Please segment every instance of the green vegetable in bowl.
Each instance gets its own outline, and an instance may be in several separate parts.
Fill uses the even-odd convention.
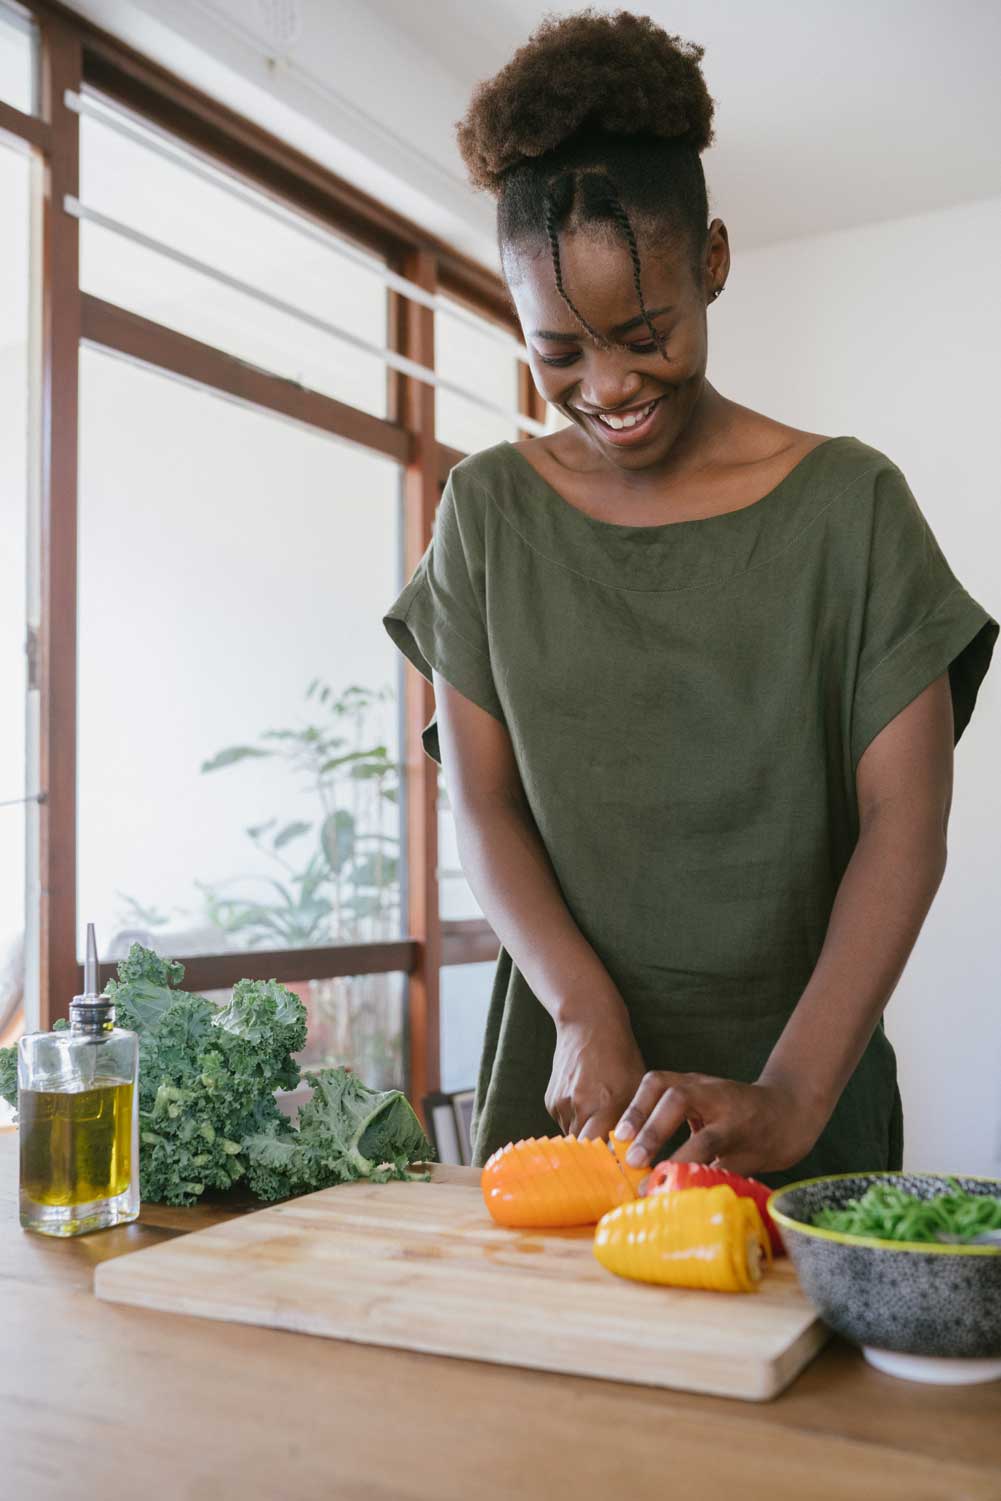
[[[950,1188],[931,1198],[923,1199],[889,1182],[873,1183],[861,1198],[849,1200],[842,1209],[826,1208],[815,1213],[812,1223],[819,1227],[848,1234],[904,1242],[935,1242],[940,1232],[968,1239],[984,1231],[1001,1228],[1001,1198],[971,1193],[960,1188],[954,1179],[949,1179]]]
[[[273,1200],[360,1178],[384,1179],[413,1177],[409,1164],[431,1160],[432,1150],[411,1107],[399,1090],[373,1091],[343,1068],[324,1069],[305,1076],[313,1091],[294,1124],[280,1111],[274,1091],[295,1089],[301,1073],[292,1055],[306,1044],[306,1012],[298,997],[275,981],[239,981],[225,1008],[180,989],[184,967],[135,943],[107,990],[114,1000],[117,1024],[139,1034],[140,1189],[143,1200],[180,1205],[193,1204],[207,1189],[225,1190],[242,1181],[261,1199]],[[17,1108],[16,1048],[0,1049],[0,1094]]]

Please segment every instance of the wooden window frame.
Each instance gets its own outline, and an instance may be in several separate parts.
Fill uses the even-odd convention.
[[[40,108],[33,116],[0,102],[0,132],[25,142],[44,162],[41,262],[41,618],[38,648],[40,707],[39,927],[40,1025],[46,1028],[83,984],[76,956],[77,552],[78,351],[82,339],[395,459],[403,474],[404,563],[407,577],[426,548],[444,479],[463,454],[436,439],[434,388],[387,369],[388,417],[379,418],[250,366],[209,345],[80,291],[78,220],[62,209],[65,196],[79,197],[79,115],[64,102],[89,84],[326,228],[343,233],[426,290],[443,292],[520,339],[515,313],[500,277],[53,0],[22,0],[39,27]],[[404,665],[404,712],[407,797],[405,891],[409,935],[397,941],[184,957],[187,983],[202,991],[279,973],[287,982],[394,971],[409,974],[406,1085],[416,1102],[439,1088],[439,968],[495,959],[499,942],[486,921],[441,921],[437,875],[437,765],[424,753],[419,733],[433,712],[433,689],[410,664]],[[390,347],[434,369],[434,313],[387,288]],[[543,421],[545,408],[523,363],[518,370],[518,410]]]

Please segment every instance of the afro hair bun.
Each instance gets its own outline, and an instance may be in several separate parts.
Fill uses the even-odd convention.
[[[476,85],[465,117],[456,126],[459,148],[474,187],[498,194],[505,173],[524,160],[541,156],[590,131],[688,141],[699,153],[711,144],[714,104],[699,67],[705,48],[667,33],[648,17],[622,10],[602,15],[590,7],[571,16],[548,16],[497,75]]]

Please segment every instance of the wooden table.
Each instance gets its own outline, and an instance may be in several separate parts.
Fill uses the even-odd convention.
[[[760,1405],[433,1357],[99,1303],[90,1291],[96,1263],[218,1221],[233,1211],[146,1206],[135,1224],[64,1242],[20,1231],[16,1213],[16,1133],[0,1135],[0,1495],[29,1501],[273,1501],[312,1496],[321,1501],[535,1501],[625,1501],[683,1496],[760,1501],[1001,1501],[1001,1383],[952,1390],[900,1382],[870,1369],[850,1346],[834,1340],[781,1397]]]

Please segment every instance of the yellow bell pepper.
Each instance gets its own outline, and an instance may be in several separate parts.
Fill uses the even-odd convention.
[[[625,1278],[681,1287],[737,1292],[756,1291],[765,1264],[771,1264],[770,1242],[755,1201],[738,1195],[727,1184],[706,1188],[689,1188],[674,1192],[662,1192],[621,1204],[603,1216],[595,1229],[594,1255],[605,1268]]]

